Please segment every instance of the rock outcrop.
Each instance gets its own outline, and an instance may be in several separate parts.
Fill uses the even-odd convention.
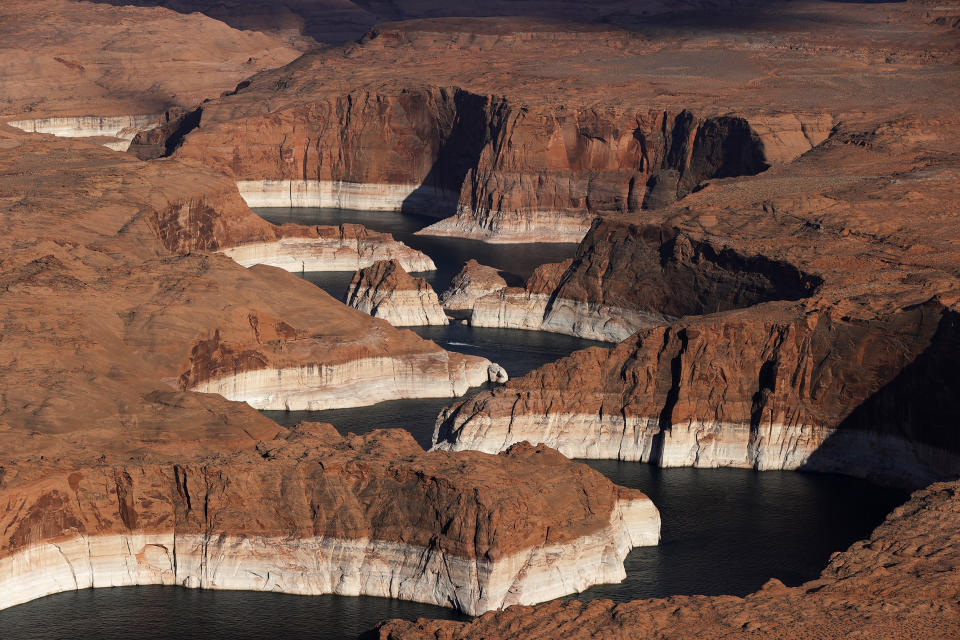
[[[356,272],[349,286],[346,302],[347,305],[376,317],[386,320],[395,326],[410,326],[445,325],[449,322],[436,294],[426,280],[409,275],[397,260],[375,262],[372,266]]]
[[[245,243],[222,249],[222,253],[244,266],[259,264],[274,266],[293,272],[314,271],[353,271],[371,266],[379,261],[396,261],[405,270],[417,272],[436,270],[436,266],[429,256],[394,239],[390,234],[371,231],[362,225],[354,224],[343,224],[338,226],[322,225],[311,227],[296,225],[283,225],[275,228],[275,240]]]
[[[835,140],[803,160],[752,178],[712,185],[638,224],[616,217],[598,223],[551,293],[553,304],[565,298],[665,315],[658,325],[642,328],[612,350],[588,349],[450,408],[440,417],[435,436],[438,448],[498,451],[516,441],[544,442],[569,456],[647,461],[664,466],[723,466],[831,471],[916,486],[960,472],[960,442],[954,428],[958,415],[951,397],[960,387],[950,361],[958,352],[958,253],[950,238],[960,232],[949,213],[959,199],[956,162],[943,146],[943,129],[924,120],[876,124],[868,133],[840,131]]]
[[[648,39],[621,29],[491,19],[470,21],[432,20],[375,27],[361,42],[309,53],[286,67],[254,76],[232,93],[204,105],[202,126],[189,134],[176,154],[198,159],[236,179],[251,206],[338,206],[414,212],[444,218],[420,233],[477,238],[492,242],[573,242],[580,241],[597,212],[613,208],[627,213],[666,206],[712,180],[757,173],[772,165],[788,162],[823,142],[836,122],[833,115],[811,104],[775,112],[753,92],[721,104],[690,88],[685,72],[668,78],[690,101],[667,100],[656,92],[612,80],[613,69],[629,64],[663,81],[660,46],[676,46],[670,38],[654,47]],[[789,51],[794,42],[767,34],[771,51]],[[715,70],[722,83],[735,84],[726,68]],[[550,59],[548,77],[531,72]],[[771,69],[780,63],[756,50]],[[696,54],[676,52],[680,61]],[[424,66],[424,55],[435,62]]]
[[[450,286],[439,297],[440,304],[448,312],[472,312],[477,301],[485,295],[498,291],[507,287],[507,283],[497,269],[478,263],[475,259],[470,259],[452,280]]]
[[[21,470],[13,466],[0,488],[3,534],[0,540],[0,609],[58,591],[95,587],[158,584],[210,589],[244,589],[304,594],[376,595],[449,606],[474,614],[512,604],[531,604],[624,577],[623,559],[634,546],[658,544],[660,523],[657,510],[643,493],[614,486],[603,476],[548,449],[522,445],[499,457],[477,454],[425,454],[409,434],[398,429],[342,438],[331,425],[306,424],[256,444],[255,450],[208,458],[184,457],[175,461],[101,463],[73,469],[61,463]]]
[[[868,538],[833,556],[819,578],[790,589],[774,578],[745,598],[726,596],[682,596],[617,603],[608,600],[553,602],[533,607],[515,606],[465,622],[420,620],[395,620],[384,623],[367,637],[384,640],[538,640],[551,638],[629,640],[684,640],[692,637],[715,640],[737,637],[784,640],[873,638],[948,638],[960,635],[960,536],[960,482],[938,483],[914,494],[910,501],[895,510]]]
[[[662,225],[626,225],[621,221],[598,220],[581,244],[574,258],[561,263],[543,265],[536,270],[524,288],[505,288],[475,301],[471,322],[474,326],[513,328],[557,332],[601,341],[620,342],[642,328],[666,325],[680,317],[745,307],[771,300],[804,298],[814,292],[820,280],[789,265],[758,255],[746,255],[730,248],[694,239]]]

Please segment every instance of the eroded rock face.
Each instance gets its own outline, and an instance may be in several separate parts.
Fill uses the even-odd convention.
[[[218,440],[240,443],[276,426],[219,399],[208,407],[184,391],[198,388],[267,407],[294,405],[352,406],[390,398],[457,395],[488,380],[489,360],[447,353],[435,345],[345,306],[312,285],[281,270],[261,265],[246,269],[216,252],[241,241],[278,237],[277,230],[247,209],[229,181],[201,168],[167,160],[146,163],[81,142],[0,131],[0,166],[6,166],[0,186],[7,232],[0,241],[0,270],[5,389],[1,415],[11,431],[0,431],[3,451],[44,455],[78,446],[124,447],[135,452],[144,447],[181,449],[183,442]],[[250,424],[234,426],[218,418],[239,412]],[[41,435],[23,440],[24,429]],[[357,390],[369,382],[369,397]]]
[[[638,224],[616,217],[597,223],[568,268],[546,268],[522,290],[507,289],[479,300],[473,318],[492,299],[522,319],[550,318],[550,305],[562,299],[663,314],[657,325],[643,327],[612,350],[588,349],[450,408],[439,417],[435,438],[438,448],[496,451],[517,441],[543,442],[573,457],[636,459],[664,466],[728,466],[829,471],[916,486],[960,472],[955,403],[948,399],[960,386],[949,360],[957,353],[957,252],[944,238],[956,233],[949,213],[958,199],[955,160],[931,137],[925,121],[901,121],[874,126],[869,134],[846,132],[805,160],[744,180],[712,185]],[[918,156],[927,158],[936,169],[908,169]],[[909,239],[896,230],[909,223]],[[847,175],[835,175],[835,166],[845,166]],[[541,284],[550,294],[534,298]],[[933,404],[929,393],[946,394]]]
[[[371,266],[356,272],[349,286],[346,301],[347,305],[376,317],[386,320],[395,326],[405,326],[448,325],[448,320],[435,292],[426,280],[409,275],[397,260],[379,261]]]
[[[477,238],[492,242],[580,241],[598,210],[633,212],[669,204],[710,180],[757,173],[774,164],[790,161],[825,140],[835,120],[828,112],[806,108],[775,114],[747,100],[737,115],[694,92],[689,105],[668,103],[654,96],[635,97],[605,75],[614,66],[632,63],[653,52],[649,41],[623,30],[567,25],[550,29],[533,20],[431,21],[387,25],[373,29],[362,42],[308,54],[285,68],[253,77],[234,93],[204,105],[203,126],[189,135],[177,155],[196,158],[236,179],[251,206],[333,206],[410,211],[445,218],[421,233]],[[563,81],[528,76],[523,61],[536,62],[575,77],[581,88],[570,92]],[[600,75],[581,72],[586,60],[605,69]],[[422,65],[424,55],[436,60],[436,65]],[[483,56],[466,54],[478,48]]]
[[[255,445],[257,450],[209,458],[143,463],[103,463],[77,468],[49,462],[40,468],[10,469],[0,486],[4,535],[0,541],[0,609],[58,591],[92,587],[161,584],[201,588],[264,590],[303,594],[378,595],[454,607],[473,614],[512,604],[529,604],[625,577],[622,561],[632,547],[658,543],[660,522],[657,510],[641,492],[615,487],[603,476],[548,449],[521,445],[502,456],[424,453],[407,432],[395,429],[342,438],[331,425],[306,423]]]
[[[440,303],[445,310],[455,312],[472,312],[477,300],[486,295],[507,287],[507,283],[497,269],[478,263],[475,259],[470,259],[452,280],[448,289],[441,294],[439,299]]]
[[[819,578],[792,589],[773,578],[759,590],[743,598],[727,596],[680,596],[615,604],[609,600],[553,602],[533,607],[519,606],[488,614],[469,622],[392,620],[383,624],[368,637],[384,640],[496,639],[603,638],[628,640],[744,637],[795,640],[815,637],[835,640],[857,637],[906,638],[910,637],[945,638],[960,634],[960,612],[956,603],[960,590],[960,555],[957,534],[960,511],[957,482],[935,484],[914,494],[909,502],[895,510],[868,538],[833,556]]]

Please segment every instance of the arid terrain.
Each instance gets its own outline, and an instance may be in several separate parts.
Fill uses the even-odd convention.
[[[386,620],[368,634],[382,640],[485,638],[960,638],[959,374],[960,322],[960,2],[929,0],[890,3],[800,2],[411,2],[205,0],[11,0],[0,7],[0,594],[0,609],[60,591],[89,587],[157,584],[311,594],[378,595],[451,607],[478,617],[469,621]],[[748,596],[683,596],[627,602],[554,600],[597,584],[621,581],[629,550],[660,542],[660,513],[645,494],[619,486],[574,458],[612,459],[657,465],[839,473],[915,490],[869,537],[832,556],[818,579],[791,587],[774,579]],[[512,379],[495,359],[450,351],[401,327],[450,323],[554,333],[605,341]],[[315,421],[284,428],[260,412],[337,409],[422,398],[449,398],[427,452],[400,428],[353,436]],[[419,237],[476,241],[523,252],[528,243],[578,243],[571,259],[540,265],[524,282],[468,257],[446,292],[417,275],[437,269],[431,256],[407,243]],[[270,224],[250,207],[331,208],[427,216],[432,223],[405,240],[356,224]],[[346,300],[337,300],[296,273],[355,272]]]

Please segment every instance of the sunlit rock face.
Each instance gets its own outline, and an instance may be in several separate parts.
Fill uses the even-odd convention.
[[[408,326],[447,325],[449,321],[432,287],[423,278],[416,278],[408,274],[398,261],[379,261],[367,268],[357,271],[349,286],[346,303],[350,306],[378,318],[386,320],[395,326]]]
[[[429,256],[393,239],[391,235],[370,231],[361,225],[346,224],[338,226],[321,225],[305,229],[302,235],[290,234],[271,241],[246,243],[222,249],[221,253],[228,256],[243,266],[258,264],[270,265],[294,272],[315,271],[352,271],[368,267],[379,261],[396,261],[404,270],[418,272],[436,270],[435,264]]]
[[[0,495],[16,508],[0,518],[6,530],[0,555],[0,609],[59,591],[83,588],[159,584],[208,589],[241,589],[313,595],[329,594],[391,597],[453,607],[474,615],[513,604],[532,604],[625,577],[623,559],[633,547],[658,544],[661,519],[654,504],[640,492],[616,487],[600,474],[543,447],[519,445],[500,457],[483,454],[425,454],[407,432],[395,429],[342,438],[331,425],[305,423],[257,445],[256,451],[191,462],[91,468],[49,472],[42,481],[21,479]]]

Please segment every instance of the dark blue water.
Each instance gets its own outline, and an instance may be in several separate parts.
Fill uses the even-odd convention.
[[[390,233],[398,240],[429,255],[437,266],[437,271],[415,274],[426,279],[439,294],[446,289],[453,277],[468,259],[473,258],[483,264],[503,270],[505,278],[510,285],[521,285],[537,266],[551,262],[559,262],[574,255],[577,244],[560,243],[492,244],[473,240],[413,235],[419,230],[435,222],[436,218],[408,215],[391,212],[373,212],[315,208],[257,208],[253,210],[269,221],[278,224],[288,223],[336,225],[346,223],[362,224],[372,230]],[[338,299],[343,299],[353,274],[349,272],[307,272],[302,276],[319,285]]]
[[[511,377],[519,377],[536,368],[567,355],[573,351],[591,346],[609,347],[611,345],[562,335],[507,329],[474,328],[457,324],[444,327],[411,327],[413,331],[449,350],[490,358],[503,366]],[[425,449],[430,447],[435,418],[443,408],[454,402],[454,398],[420,399],[389,401],[366,407],[317,411],[263,411],[265,415],[285,426],[292,426],[303,420],[332,423],[342,433],[366,433],[374,429],[396,427],[408,429]],[[471,395],[481,390],[475,388],[465,395]]]
[[[869,534],[891,509],[905,500],[907,493],[839,476],[785,472],[758,472],[736,469],[658,469],[641,464],[610,461],[586,461],[618,484],[642,490],[654,500],[662,516],[662,544],[634,550],[626,560],[628,579],[617,585],[599,585],[573,597],[581,599],[610,598],[619,601],[684,594],[747,594],[773,576],[792,586],[816,577],[832,553]],[[383,618],[456,617],[453,611],[426,605],[366,597],[304,597],[258,592],[204,592],[177,588],[140,587],[61,593],[0,612],[0,639],[58,639],[194,638],[208,640],[267,638],[329,640],[354,637]],[[525,278],[540,262],[559,261],[573,252],[563,245],[521,246],[495,245],[413,236],[412,232],[432,221],[386,213],[340,212],[325,210],[263,210],[268,220],[313,223],[360,222],[376,230],[386,231],[431,255],[444,275],[431,274],[435,288],[442,289],[469,256]],[[454,326],[417,328],[416,332],[452,350],[480,355],[502,364],[513,378],[593,342],[553,334]],[[342,432],[362,433],[378,427],[401,427],[410,430],[422,445],[429,446],[436,414],[453,400],[446,398],[387,402],[363,408],[314,412],[264,412],[280,423],[290,425],[304,419],[330,421]],[[351,274],[305,274],[326,288],[341,281],[344,293]]]
[[[452,610],[428,605],[373,597],[306,596],[259,592],[223,591],[203,591],[173,587],[148,586],[94,589],[56,594],[0,612],[0,637],[4,640],[137,640],[154,639],[241,640],[338,640],[354,638],[383,619],[403,617],[411,619],[422,617],[456,619],[468,619]]]

